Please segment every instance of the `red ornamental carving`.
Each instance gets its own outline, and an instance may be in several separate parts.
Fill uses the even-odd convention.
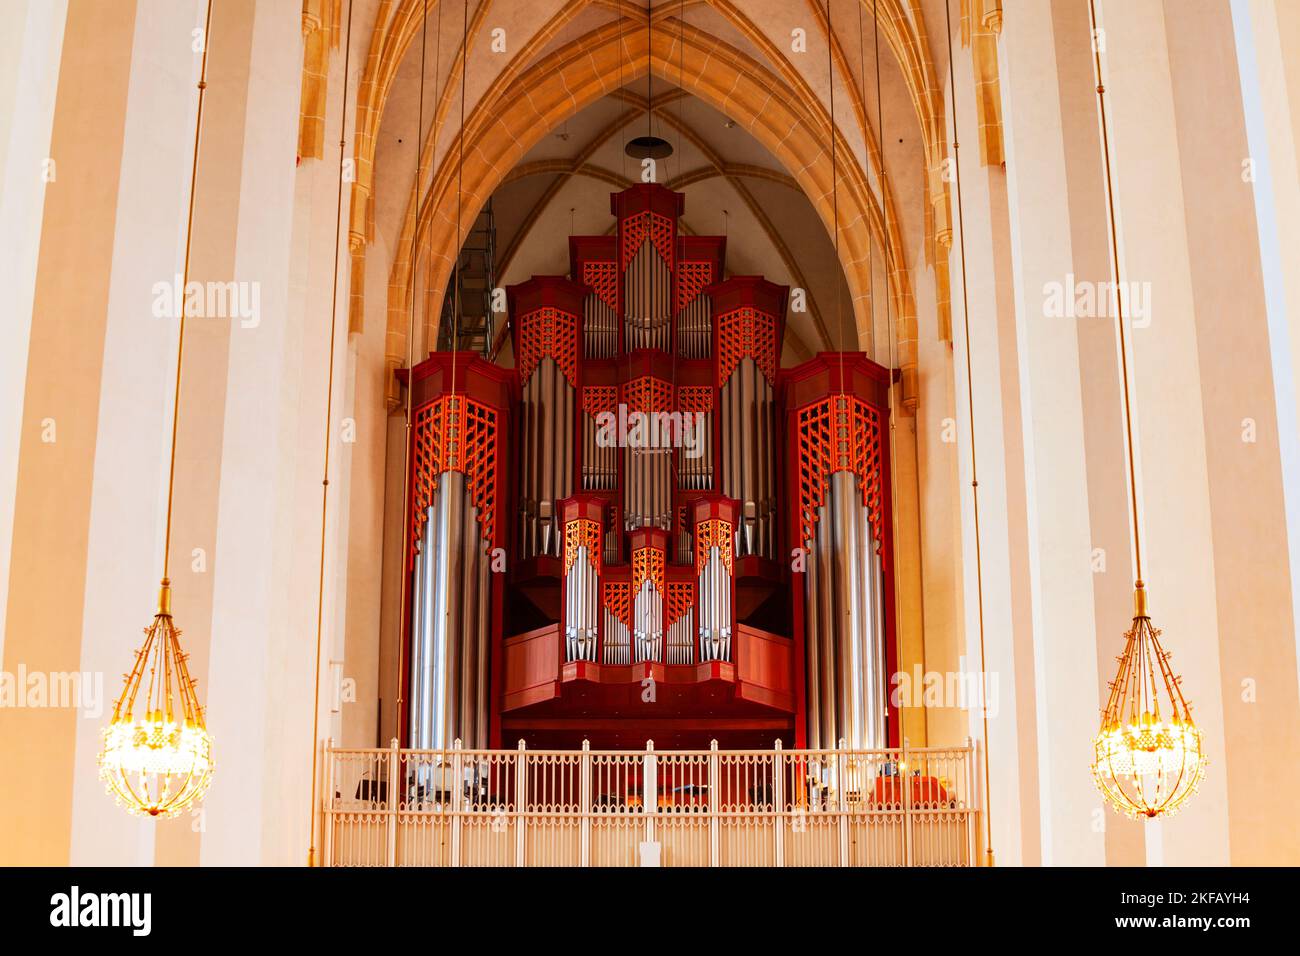
[[[565,527],[565,539],[564,564],[565,574],[568,574],[577,558],[579,548],[585,546],[587,550],[587,560],[597,575],[601,575],[600,523],[593,519],[575,519],[568,522]]]
[[[521,383],[526,383],[543,357],[548,355],[554,359],[558,368],[572,387],[577,388],[577,357],[578,321],[577,316],[552,307],[545,307],[526,314],[519,318],[519,354],[517,362]]]
[[[715,546],[719,547],[721,557],[729,575],[733,574],[733,551],[734,529],[731,523],[722,519],[714,518],[697,522],[694,536],[696,572],[698,578],[707,563],[710,549]]]
[[[695,582],[670,582],[667,586],[667,610],[666,627],[670,628],[690,610],[695,605]]]
[[[411,522],[408,560],[413,563],[416,543],[421,538],[439,475],[449,471],[458,471],[466,476],[466,482],[485,541],[492,544],[496,533],[497,411],[465,396],[444,395],[417,410],[413,421],[413,476]]]
[[[650,579],[659,595],[665,595],[665,583],[664,579],[665,561],[663,552],[655,548],[640,548],[633,551],[631,583],[633,595],[639,594],[645,580]]]
[[[617,285],[619,269],[614,261],[588,261],[583,264],[582,282],[592,288],[597,297],[611,309],[617,310],[618,306]]]
[[[584,412],[594,417],[604,412],[614,412],[617,403],[618,391],[617,386],[585,386],[583,390],[582,405]]]
[[[674,263],[673,248],[673,221],[669,218],[647,210],[627,217],[623,222],[620,268],[624,271],[648,236],[662,259],[671,269]]]
[[[631,625],[631,586],[625,582],[605,582],[602,587],[602,602],[605,609],[614,617],[630,629]]]
[[[776,379],[777,357],[776,353],[777,335],[777,321],[775,316],[760,312],[750,307],[741,307],[717,317],[718,339],[718,387],[725,385],[740,360],[746,356],[752,358],[769,383],[774,386]]]
[[[710,386],[680,386],[678,390],[678,407],[682,412],[691,413],[698,413],[711,412],[714,407],[714,388]]]
[[[672,396],[673,388],[671,383],[652,376],[643,376],[625,384],[622,388],[622,400],[628,407],[628,412],[640,412],[646,414],[670,411],[672,404]]]
[[[679,312],[684,309],[694,301],[705,287],[714,282],[715,271],[713,262],[708,260],[692,261],[680,261],[677,271],[677,294],[676,307]]]
[[[846,470],[856,475],[862,490],[862,502],[868,511],[868,518],[875,540],[882,541],[883,492],[882,487],[882,424],[880,412],[860,399],[844,394],[832,396],[798,411],[799,492],[800,496],[799,541],[809,544],[813,541],[819,508],[825,501],[828,480],[835,472]]]

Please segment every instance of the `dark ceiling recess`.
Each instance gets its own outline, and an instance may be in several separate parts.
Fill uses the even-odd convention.
[[[624,149],[628,156],[637,159],[663,159],[673,154],[673,146],[664,139],[654,136],[640,136],[629,141]]]

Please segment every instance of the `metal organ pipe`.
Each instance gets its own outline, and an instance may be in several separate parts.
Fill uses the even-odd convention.
[[[627,452],[625,507],[626,523],[628,531],[640,527],[668,528],[671,512],[671,457],[667,450],[650,448],[630,448]]]
[[[663,662],[663,597],[650,579],[646,579],[635,597],[633,614],[636,662]]]
[[[711,302],[708,296],[700,294],[679,312],[677,322],[679,333],[679,354],[685,359],[703,359],[709,356],[712,344]]]
[[[523,460],[521,467],[521,507],[524,519],[521,523],[521,555],[526,558],[542,554],[558,556],[562,547],[555,518],[556,502],[573,493],[573,427],[574,390],[551,356],[542,357],[521,390],[521,417]]]
[[[468,746],[485,747],[487,724],[487,652],[489,588],[487,547],[481,535],[476,510],[469,502],[464,475],[452,470],[439,475],[413,567],[410,741],[416,749],[448,748],[456,738]]]
[[[772,388],[751,357],[741,358],[721,391],[720,403],[722,412],[720,424],[723,452],[722,493],[741,502],[744,518],[737,547],[738,555],[756,554],[770,558],[775,558],[775,488],[774,481],[775,429]]]
[[[575,558],[565,577],[565,617],[566,659],[570,661],[595,661],[597,644],[598,578],[590,559],[589,549],[584,545],[577,548]]]
[[[811,558],[805,578],[806,671],[818,679],[809,681],[809,747],[831,747],[842,737],[850,748],[868,749],[886,746],[886,698],[882,565],[857,477],[846,470],[829,476],[826,501],[819,509]]]
[[[587,358],[611,358],[617,353],[617,315],[615,310],[596,294],[588,294],[584,302],[584,353]]]
[[[694,608],[689,608],[669,627],[668,648],[668,664],[692,664],[692,659],[694,628]]]
[[[628,628],[619,618],[610,612],[608,608],[603,608],[604,649],[603,664],[624,665],[631,663]]]
[[[715,545],[709,550],[705,564],[698,577],[698,592],[700,661],[730,661],[732,630],[732,581],[719,547]]]
[[[670,348],[670,299],[672,287],[672,273],[652,243],[647,240],[640,247],[629,263],[624,278],[624,299],[626,319],[626,350],[657,349],[668,352]]]

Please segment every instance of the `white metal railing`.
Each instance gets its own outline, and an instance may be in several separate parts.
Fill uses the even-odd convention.
[[[325,866],[969,866],[975,864],[974,747],[870,750],[718,750],[657,752],[650,743],[640,751],[553,751],[513,750],[404,750],[394,745],[387,749],[344,750],[327,746],[322,826]]]

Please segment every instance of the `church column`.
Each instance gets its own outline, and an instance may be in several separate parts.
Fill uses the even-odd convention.
[[[1073,306],[1075,269],[1069,231],[1060,227],[1070,219],[1068,182],[1050,4],[1022,4],[1006,20],[1000,42],[1007,177],[1018,367],[1003,369],[1003,375],[1017,379],[1023,411],[1023,457],[1027,535],[1028,590],[1031,604],[1035,684],[1034,705],[1039,788],[1039,828],[1042,864],[1098,865],[1105,862],[1103,834],[1094,825],[1098,798],[1089,771],[1098,706],[1096,638],[1091,568],[1092,531],[1089,518],[1084,419],[1077,324]],[[1116,565],[1125,565],[1122,553],[1114,556]]]
[[[988,741],[978,705],[978,683],[968,709],[969,731],[981,750],[977,777],[983,782],[983,752],[989,754],[992,841],[998,865],[1034,864],[1039,861],[1037,737],[1034,702],[1036,678],[1029,593],[1024,478],[1024,447],[1008,244],[1005,176],[999,168],[980,166],[974,88],[962,79],[971,76],[970,53],[953,39],[962,183],[962,217],[954,216],[954,239],[951,247],[954,419],[943,447],[955,461],[960,512],[961,598],[964,644],[961,649],[969,685],[978,680],[981,661],[978,615],[966,357],[967,343],[963,315],[960,248],[964,228],[978,463],[985,645],[989,692]],[[980,863],[985,862],[984,832],[980,833]],[[980,804],[988,808],[989,796],[983,795]],[[951,123],[951,103],[944,103]]]
[[[120,203],[115,184],[121,172],[125,118],[136,19],[134,6],[78,2],[69,4],[48,151],[57,164],[56,182],[44,185],[30,168],[19,193],[45,190],[31,294],[30,330],[24,373],[3,382],[20,382],[21,425],[16,446],[14,485],[2,669],[7,674],[80,672],[87,556],[107,309],[114,255],[113,236]],[[77,749],[78,711],[67,707],[7,708],[0,722],[0,765],[23,770],[0,774],[0,841],[7,864],[62,865],[71,862],[73,787],[70,775]],[[150,586],[126,640],[149,621],[155,590]],[[20,344],[5,318],[6,344]]]
[[[294,543],[319,541],[319,411],[324,369],[301,360],[302,316],[290,307],[291,253],[294,224],[295,161],[302,40],[299,8],[252,3],[240,9],[250,46],[246,92],[248,109],[241,136],[240,166],[247,172],[238,189],[231,275],[260,288],[261,322],[254,327],[231,326],[220,445],[220,483],[217,499],[208,692],[208,726],[218,746],[218,775],[205,804],[207,831],[202,840],[200,862],[210,864],[256,861],[295,862],[306,859],[307,819],[301,795],[310,790],[311,661],[314,655],[317,546]],[[305,414],[317,437],[311,450],[298,447],[298,429]],[[260,748],[240,747],[238,741],[265,739]],[[214,23],[214,45],[222,39]]]
[[[6,607],[27,362],[44,201],[49,184],[57,181],[57,164],[51,165],[51,134],[67,10],[67,0],[22,0],[8,6],[9,27],[0,36],[0,171],[0,234],[7,242],[6,254],[0,257],[0,288],[6,289],[10,305],[6,322],[0,323],[0,594],[0,608]],[[0,613],[0,657],[4,646],[4,615]]]
[[[1289,795],[1300,789],[1300,738],[1276,733],[1278,728],[1300,726],[1300,699],[1297,695],[1294,544],[1288,536],[1300,533],[1300,515],[1287,516],[1287,479],[1296,480],[1298,461],[1284,472],[1283,456],[1300,452],[1292,405],[1276,401],[1275,377],[1290,378],[1286,362],[1274,363],[1272,347],[1284,322],[1269,299],[1257,209],[1272,182],[1271,169],[1246,169],[1245,162],[1255,151],[1243,105],[1242,71],[1250,69],[1249,51],[1239,60],[1232,9],[1224,3],[1193,0],[1165,18],[1184,197],[1197,349],[1201,378],[1218,631],[1225,756],[1218,771],[1226,784],[1230,814],[1228,838],[1232,865],[1278,864],[1300,855],[1300,835],[1290,823],[1294,808]],[[1269,767],[1270,786],[1260,787],[1260,767]],[[1179,636],[1171,632],[1171,647],[1178,648]]]

